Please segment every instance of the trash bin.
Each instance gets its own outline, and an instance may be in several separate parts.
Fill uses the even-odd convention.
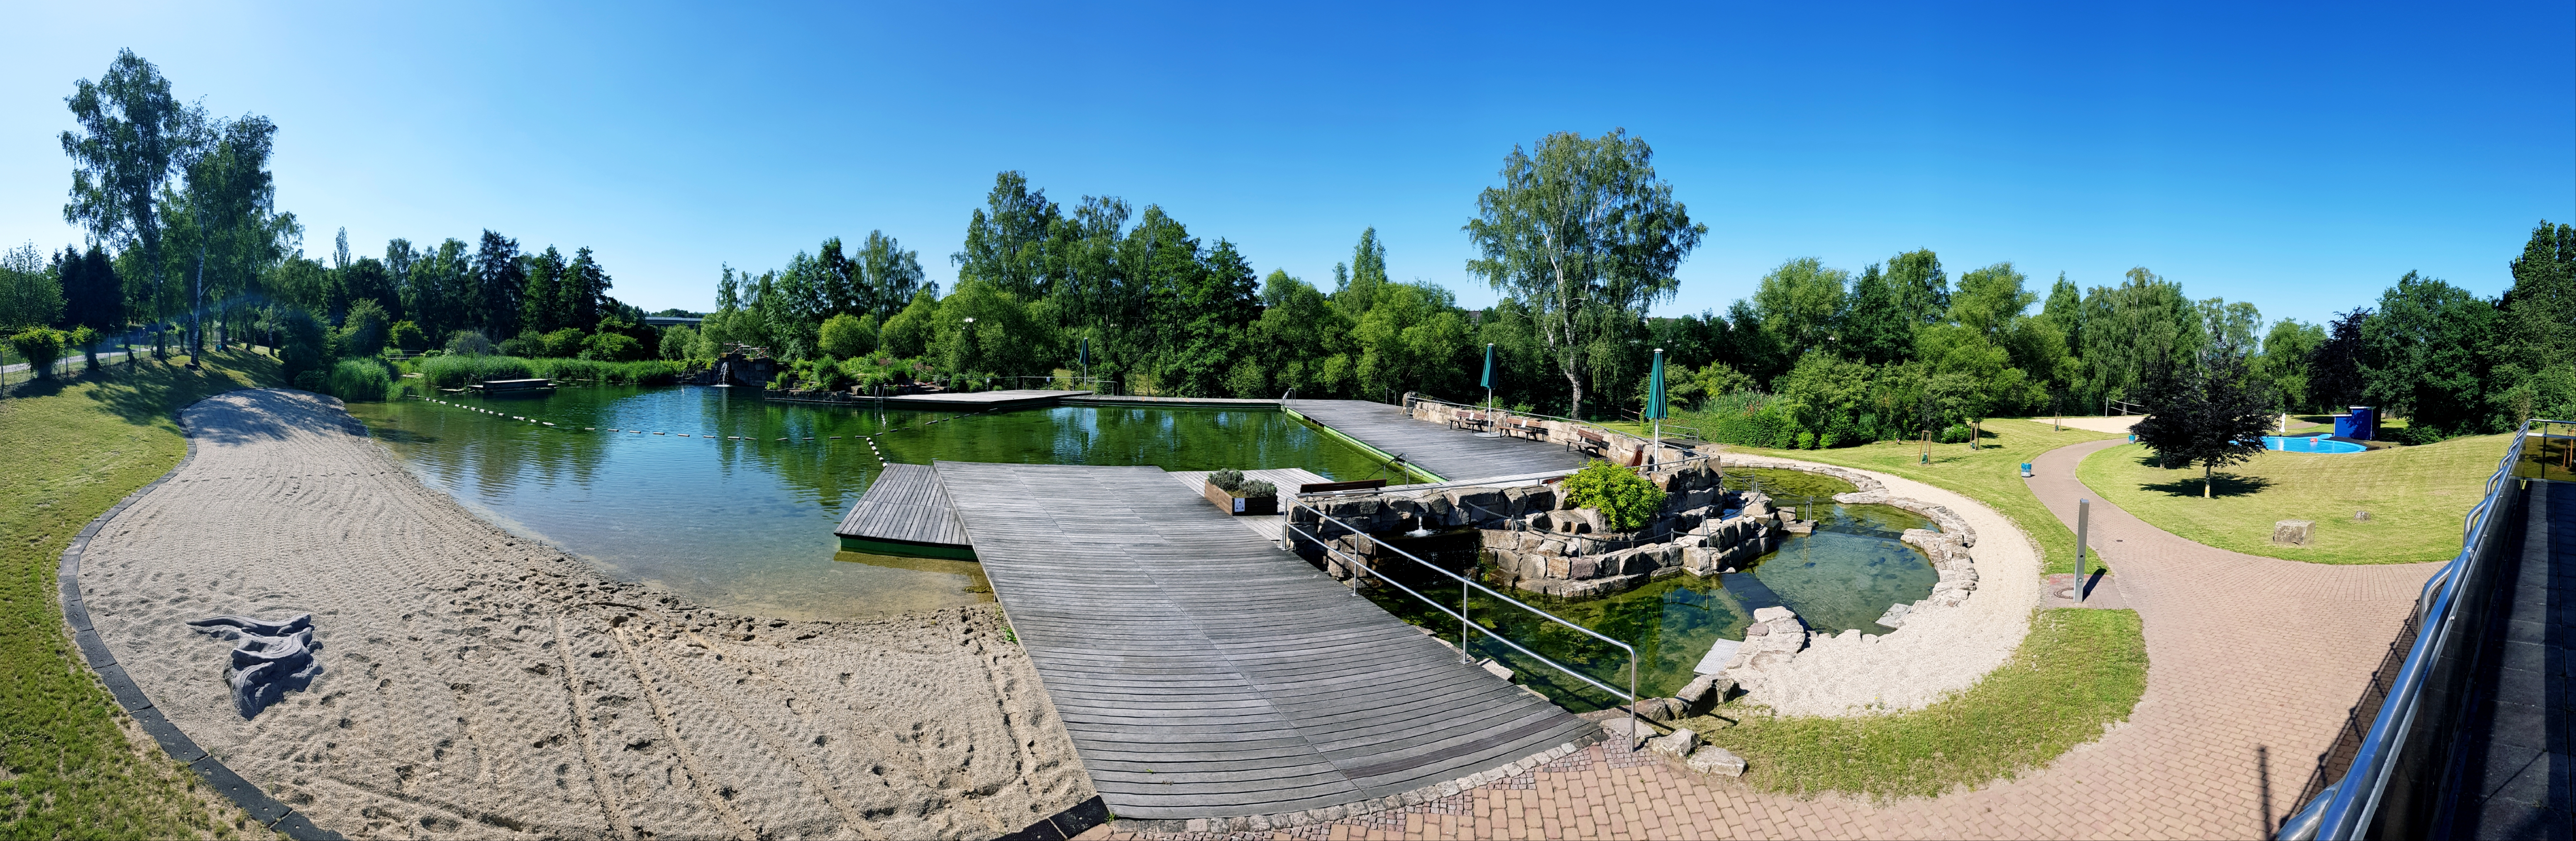
[[[2020,471],[2020,475],[2025,478],[2029,478],[2033,476],[2032,467],[2030,463],[2022,463],[2019,465]]]

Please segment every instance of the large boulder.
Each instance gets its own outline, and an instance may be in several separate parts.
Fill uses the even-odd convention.
[[[1684,706],[1684,716],[1695,716],[1704,714],[1712,708],[1723,702],[1736,686],[1736,681],[1722,675],[1700,675],[1682,689],[1674,698]]]
[[[1676,729],[1670,734],[1649,740],[1646,745],[1648,750],[1678,759],[1689,756],[1699,744],[1699,735],[1690,729]]]
[[[2276,545],[2305,546],[2312,542],[2315,524],[2313,520],[2282,520],[2276,522],[2270,541]]]

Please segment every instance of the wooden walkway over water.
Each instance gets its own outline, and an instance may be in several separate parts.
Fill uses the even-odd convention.
[[[1282,404],[1288,410],[1386,454],[1403,456],[1407,462],[1449,481],[1580,469],[1587,457],[1556,444],[1511,437],[1483,438],[1466,431],[1409,417],[1402,407],[1366,401],[1338,400],[1295,400]]]
[[[1429,786],[1500,766],[1597,733],[1594,726],[1480,668],[1243,527],[1158,468],[938,462],[935,466],[1020,641],[1027,649],[1098,791],[1117,816],[1149,820],[1247,816],[1342,805]]]

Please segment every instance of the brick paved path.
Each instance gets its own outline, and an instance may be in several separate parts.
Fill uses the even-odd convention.
[[[1873,804],[1839,796],[1805,800],[1754,791],[1737,780],[1706,778],[1599,746],[1536,771],[1391,814],[1280,833],[1286,838],[2248,838],[2265,836],[2290,811],[2319,754],[2327,747],[2435,564],[2328,566],[2243,555],[2206,547],[2162,532],[2096,498],[2090,534],[2118,575],[2120,593],[2143,617],[2150,662],[2149,686],[2129,722],[2027,777],[1935,799]],[[2123,441],[2071,445],[2039,456],[2029,486],[2071,526],[2077,498],[2095,496],[2074,478],[2074,466],[2085,456]],[[1085,837],[1111,835],[1104,826]]]

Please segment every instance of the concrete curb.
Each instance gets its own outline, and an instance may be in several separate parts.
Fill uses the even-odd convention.
[[[132,493],[94,519],[76,535],[59,560],[58,579],[62,611],[85,662],[101,679],[117,702],[170,757],[182,763],[264,826],[297,841],[342,841],[343,835],[315,826],[306,816],[273,798],[197,746],[164,715],[119,666],[94,629],[83,602],[78,578],[80,561],[91,539],[114,517],[169,480],[192,462],[198,448],[192,436],[187,435],[183,415],[194,402],[174,413],[173,422],[181,427],[187,449],[182,461],[160,477]]]

